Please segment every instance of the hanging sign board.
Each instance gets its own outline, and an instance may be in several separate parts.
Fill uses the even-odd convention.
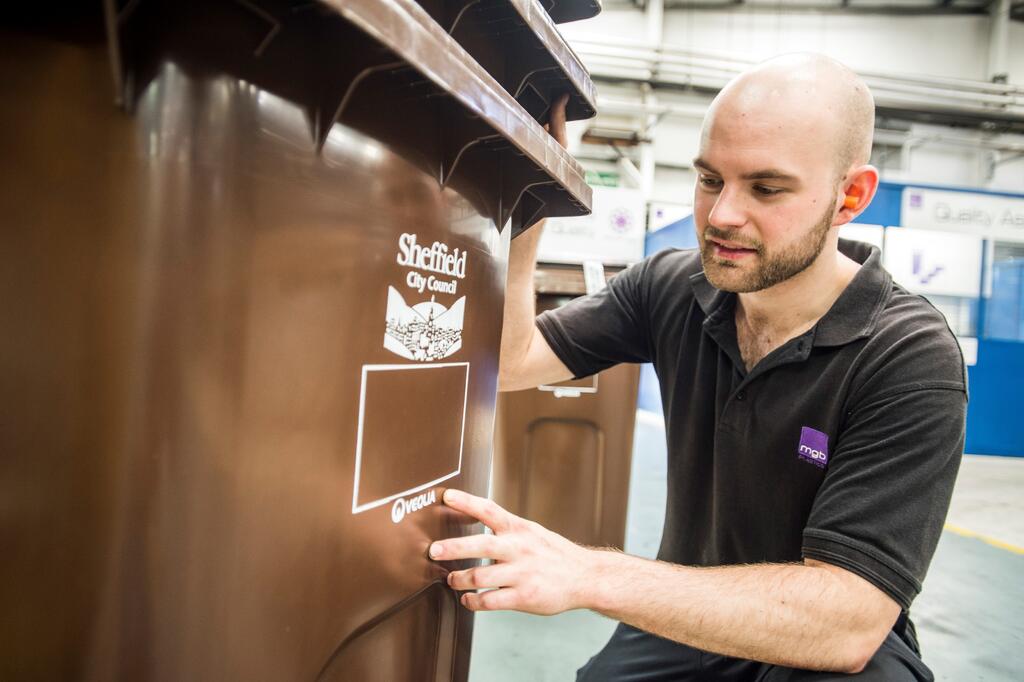
[[[900,222],[903,227],[960,231],[985,236],[1024,242],[1024,198],[996,195],[907,187],[903,190]]]
[[[589,260],[595,260],[607,265],[625,265],[641,260],[644,253],[645,221],[645,201],[641,190],[595,186],[593,190],[592,214],[588,216],[568,218],[552,218],[548,220],[538,247],[538,262],[579,264]]]

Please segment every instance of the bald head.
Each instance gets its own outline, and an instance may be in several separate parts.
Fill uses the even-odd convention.
[[[801,53],[777,57],[762,63],[734,78],[715,98],[706,115],[702,132],[703,141],[725,127],[745,129],[753,135],[772,135],[782,139],[788,138],[830,155],[841,178],[851,166],[866,164],[870,157],[874,124],[874,102],[868,87],[858,75],[837,61],[822,55]]]

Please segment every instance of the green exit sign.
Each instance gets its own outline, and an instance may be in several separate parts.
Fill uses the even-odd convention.
[[[588,170],[585,174],[585,178],[587,183],[592,186],[618,187],[620,183],[620,178],[619,173],[612,171],[592,171]]]

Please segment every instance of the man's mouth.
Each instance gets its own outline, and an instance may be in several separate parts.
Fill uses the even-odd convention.
[[[740,259],[757,254],[757,249],[746,247],[737,243],[709,237],[707,241],[712,245],[713,254],[717,257],[733,260]]]

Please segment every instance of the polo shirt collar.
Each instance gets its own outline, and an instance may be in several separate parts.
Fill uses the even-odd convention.
[[[881,253],[878,247],[861,242],[839,239],[839,251],[861,265],[860,269],[830,309],[815,325],[813,346],[838,346],[869,336],[875,328],[892,288],[892,277],[881,266]],[[715,313],[723,311],[723,304],[734,301],[736,294],[719,290],[712,285],[702,271],[689,277],[698,304],[709,319],[715,317]]]

